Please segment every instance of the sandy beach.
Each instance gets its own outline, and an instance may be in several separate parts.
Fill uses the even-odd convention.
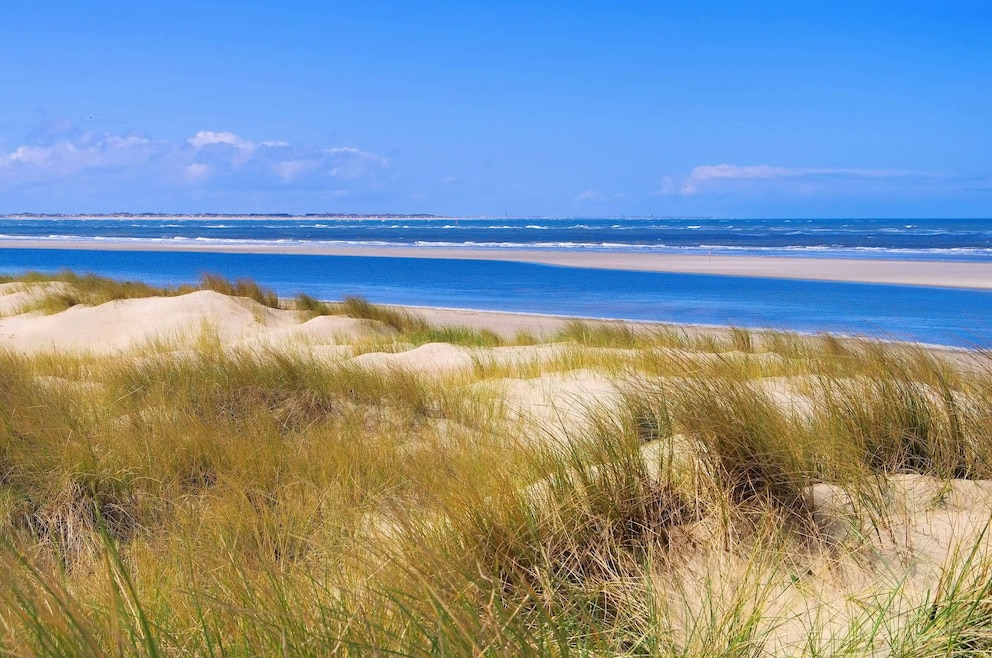
[[[347,247],[314,245],[200,244],[166,244],[95,242],[54,242],[41,240],[0,240],[0,249],[55,249],[251,253],[404,258],[479,260],[521,262],[568,267],[733,276],[981,289],[992,289],[992,263],[860,259],[762,257],[758,256],[696,255],[601,252],[566,252],[535,250],[448,249],[424,247]]]

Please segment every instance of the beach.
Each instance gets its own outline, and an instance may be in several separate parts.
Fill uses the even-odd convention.
[[[375,3],[361,2],[56,2],[6,3],[0,30],[9,65],[1,67],[0,158],[0,657],[563,658],[971,658],[992,655],[992,43],[992,2]]]
[[[44,249],[114,251],[164,251],[179,252],[306,255],[494,261],[528,263],[577,268],[807,280],[992,290],[992,262],[972,262],[928,260],[905,260],[714,255],[689,255],[685,254],[573,251],[557,251],[534,249],[468,249],[464,248],[333,246],[314,244],[239,244],[88,241],[0,240],[0,249]]]

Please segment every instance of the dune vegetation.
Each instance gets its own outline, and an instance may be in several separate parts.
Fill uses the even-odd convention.
[[[328,304],[305,296],[283,301],[257,284],[205,277],[198,286],[164,289],[65,273],[8,278],[2,286],[0,336],[0,646],[10,655],[75,656],[139,655],[674,656],[844,655],[967,656],[992,654],[992,361],[982,351],[954,352],[869,340],[743,330],[710,331],[574,321],[545,335],[435,325],[423,316],[354,299]],[[83,328],[82,311],[126,318],[131,300],[157,303],[170,297],[245,310],[245,328],[222,330],[206,319],[185,333],[135,339],[127,348],[104,351],[23,345],[10,335],[63,317]]]

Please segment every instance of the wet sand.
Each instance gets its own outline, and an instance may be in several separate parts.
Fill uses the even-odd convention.
[[[582,268],[794,279],[979,289],[992,289],[992,263],[861,259],[662,254],[656,253],[578,252],[531,250],[499,250],[417,247],[352,247],[313,245],[239,244],[183,244],[91,242],[55,242],[40,240],[0,240],[0,249],[18,248],[141,251],[165,251],[282,254],[507,261]]]

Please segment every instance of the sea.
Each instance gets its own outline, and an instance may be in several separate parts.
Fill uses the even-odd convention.
[[[0,242],[43,241],[54,249],[0,248],[0,274],[68,269],[158,284],[191,282],[207,271],[233,278],[250,277],[288,298],[301,292],[327,301],[354,294],[378,303],[789,330],[808,333],[827,332],[980,349],[992,348],[992,292],[980,290],[586,269],[514,262],[444,259],[168,251],[170,246],[188,244],[223,247],[233,245],[411,247],[428,249],[541,250],[584,252],[762,255],[776,257],[922,260],[992,262],[992,219],[877,219],[591,218],[244,216],[129,216],[99,217],[0,216]],[[128,251],[127,246],[162,245],[162,251]],[[107,244],[108,249],[72,249],[81,245]]]

